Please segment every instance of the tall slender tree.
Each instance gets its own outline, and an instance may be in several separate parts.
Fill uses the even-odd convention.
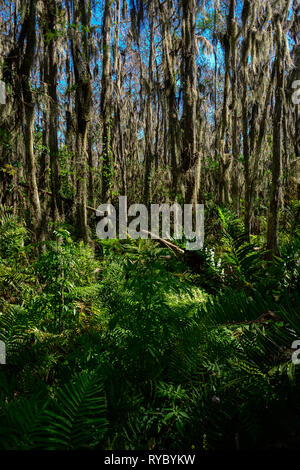
[[[89,233],[87,219],[87,184],[88,174],[87,167],[88,157],[87,146],[88,130],[91,117],[92,97],[92,92],[90,66],[90,54],[89,29],[91,26],[91,3],[85,0],[72,1],[73,14],[73,23],[70,34],[76,92],[75,93],[76,125],[76,145],[77,159],[76,163],[77,175],[77,186],[76,197],[79,234],[85,242],[89,240]]]

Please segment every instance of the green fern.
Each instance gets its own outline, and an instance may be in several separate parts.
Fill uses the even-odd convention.
[[[95,371],[92,373],[84,372],[77,376],[70,382],[57,392],[55,400],[52,406],[45,411],[44,419],[34,433],[39,447],[45,449],[66,450],[83,448],[88,447],[92,448],[98,446],[105,434],[107,429],[107,421],[105,417],[106,404],[99,371]]]
[[[39,396],[34,396],[29,400],[25,398],[11,401],[8,405],[4,405],[0,422],[0,444],[3,449],[24,449],[63,450],[86,448],[93,448],[99,445],[103,439],[107,429],[106,410],[106,402],[99,372],[95,370],[93,373],[85,372],[75,376],[68,384],[57,390],[54,399],[43,399]]]

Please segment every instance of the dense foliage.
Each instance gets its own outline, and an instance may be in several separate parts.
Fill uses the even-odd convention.
[[[7,346],[7,365],[0,365],[0,444],[2,449],[76,449],[80,448],[131,449],[222,449],[292,447],[299,445],[300,427],[299,388],[299,368],[293,364],[291,344],[300,336],[299,296],[300,266],[299,261],[300,233],[283,233],[281,243],[283,256],[271,262],[265,261],[263,248],[245,241],[242,223],[225,210],[220,211],[218,226],[222,235],[212,249],[210,236],[203,250],[194,255],[197,265],[189,266],[189,260],[177,257],[150,240],[98,242],[96,252],[81,242],[74,242],[66,229],[55,230],[52,241],[40,246],[28,242],[28,234],[21,221],[3,207],[0,220],[1,242],[0,286],[1,294],[0,338]]]

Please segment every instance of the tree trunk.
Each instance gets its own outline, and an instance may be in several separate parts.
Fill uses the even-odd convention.
[[[196,4],[195,0],[182,0],[182,9],[183,13],[182,20],[182,76],[183,98],[182,131],[182,167],[184,174],[184,202],[190,204],[196,204],[198,192],[198,165],[199,157],[196,152],[196,106],[197,100],[196,77],[196,39],[195,35],[196,21]]]
[[[46,21],[46,28],[47,36],[45,37],[46,47],[45,54],[47,54],[49,63],[46,79],[49,102],[49,116],[50,120],[49,125],[49,145],[50,167],[50,183],[52,195],[51,207],[53,220],[56,222],[62,217],[63,213],[61,194],[61,183],[60,172],[59,153],[57,132],[58,130],[58,106],[57,89],[58,75],[57,52],[56,25],[58,13],[58,9],[57,0],[48,0],[47,4]],[[49,34],[50,40],[47,39]]]
[[[275,107],[273,119],[273,146],[272,169],[272,177],[270,201],[268,221],[267,246],[270,258],[280,255],[279,250],[279,242],[278,238],[279,232],[279,218],[280,200],[281,178],[282,161],[281,157],[282,145],[282,113],[283,107],[282,102],[282,98],[284,82],[284,71],[279,56],[279,51],[277,51],[276,66],[276,80]]]
[[[154,13],[151,8],[150,13],[150,42],[149,63],[148,68],[149,72],[148,85],[148,90],[146,116],[145,143],[145,166],[144,189],[144,201],[147,206],[150,202],[151,194],[151,170],[153,154],[153,126],[152,119],[153,83],[153,58],[154,36]]]
[[[236,21],[235,20],[236,0],[231,0],[228,19],[228,26],[230,41],[231,62],[232,76],[231,80],[232,86],[232,100],[231,107],[233,115],[232,116],[232,149],[233,169],[232,176],[233,174],[232,187],[232,198],[233,208],[239,216],[239,153],[238,130],[238,114],[237,83],[237,34],[238,30]]]
[[[113,170],[113,164],[111,146],[111,121],[112,115],[111,111],[112,101],[112,83],[111,60],[110,42],[111,18],[111,13],[110,11],[112,0],[105,0],[103,19],[102,42],[103,59],[102,68],[102,86],[101,95],[100,114],[103,128],[102,137],[102,202],[105,202],[110,199],[110,193],[112,184]]]
[[[86,209],[87,203],[87,182],[88,176],[87,165],[88,159],[87,140],[92,101],[92,95],[91,78],[89,65],[90,61],[90,50],[88,28],[89,30],[91,18],[90,4],[85,0],[81,0],[73,4],[73,20],[74,24],[79,26],[72,32],[71,39],[72,52],[76,89],[75,98],[76,120],[76,146],[77,160],[76,164],[77,168],[77,195],[76,193],[79,236],[85,241],[89,241],[89,233],[87,221],[87,213]],[[80,22],[82,26],[81,32],[79,28]]]
[[[176,97],[176,77],[175,62],[173,48],[171,31],[169,18],[167,14],[168,11],[164,5],[160,4],[160,8],[162,21],[163,51],[164,76],[165,80],[165,89],[167,105],[168,119],[168,145],[170,153],[171,167],[172,171],[171,194],[172,199],[175,200],[177,195],[178,187],[178,159],[177,155],[178,131],[178,113]]]
[[[26,41],[26,45],[20,69],[21,84],[23,105],[24,134],[25,160],[27,172],[27,179],[29,188],[31,207],[31,218],[33,225],[35,236],[37,240],[43,239],[42,220],[42,214],[40,200],[38,191],[36,165],[34,153],[34,135],[35,113],[35,104],[34,102],[30,76],[34,61],[36,38],[36,4],[35,0],[30,0],[28,11],[26,13],[27,27],[25,32]]]

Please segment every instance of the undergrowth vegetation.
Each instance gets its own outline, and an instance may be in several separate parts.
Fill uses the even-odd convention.
[[[193,253],[193,260],[178,256],[148,240],[98,241],[96,249],[72,240],[69,233],[63,228],[54,231],[53,240],[38,246],[31,244],[23,223],[2,206],[0,221],[0,339],[6,345],[6,364],[0,365],[0,445],[2,449],[77,449],[84,448],[117,449],[193,449],[197,450],[290,447],[299,446],[300,432],[299,367],[292,363],[292,343],[300,337],[300,262],[300,232],[286,230],[281,239],[281,257],[268,262],[263,245],[254,238],[248,242],[242,224],[227,211],[220,211],[218,223],[222,237],[209,237],[203,250]]]

